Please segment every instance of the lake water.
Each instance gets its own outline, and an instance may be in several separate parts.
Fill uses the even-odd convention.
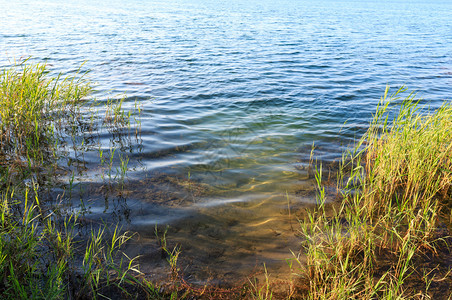
[[[140,239],[127,250],[142,257],[140,263],[149,274],[156,273],[164,264],[158,254],[154,233],[154,225],[170,225],[167,240],[182,247],[181,259],[189,280],[202,283],[212,277],[226,281],[249,273],[264,262],[271,266],[270,272],[277,274],[284,269],[284,259],[291,256],[289,249],[299,251],[294,214],[315,202],[314,182],[308,171],[308,162],[313,142],[317,148],[316,157],[327,164],[338,159],[346,148],[364,133],[387,83],[395,89],[404,84],[416,91],[434,107],[452,96],[452,1],[289,1],[251,0],[97,1],[0,1],[0,66],[9,66],[8,60],[30,57],[36,62],[47,62],[52,72],[72,73],[86,60],[81,70],[91,70],[89,77],[95,84],[94,96],[101,100],[125,96],[125,110],[141,107],[141,134],[127,149],[111,142],[116,137],[110,132],[97,132],[101,147],[106,153],[116,148],[130,159],[124,192],[119,196],[101,194],[104,178],[100,175],[97,150],[90,149],[84,158],[87,171],[76,175],[75,180],[87,186],[78,195],[87,205],[85,218],[92,223],[102,219],[118,221],[126,228],[140,233]],[[118,156],[114,156],[114,166],[120,164]]]

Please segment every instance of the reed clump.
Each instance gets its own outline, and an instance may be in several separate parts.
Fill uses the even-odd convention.
[[[70,160],[64,150],[70,140],[74,152],[88,147],[78,136],[85,127],[94,126],[96,113],[90,110],[95,106],[85,99],[91,91],[89,83],[79,71],[73,76],[50,77],[45,64],[29,64],[24,61],[0,72],[0,294],[2,299],[71,299],[107,297],[113,295],[120,298],[129,297],[158,298],[163,297],[154,285],[141,276],[134,258],[128,258],[120,249],[133,235],[105,225],[84,229],[77,214],[66,210],[60,205],[71,191],[72,181],[57,200],[44,198],[46,187],[53,188],[60,174],[65,171],[62,162],[68,167]],[[120,124],[114,120],[108,122],[109,127],[127,125],[129,116],[119,107],[114,110],[113,116],[120,115]],[[81,228],[89,234],[81,234]]]
[[[447,227],[450,223],[452,168],[452,105],[447,102],[433,112],[422,106],[413,93],[401,100],[400,96],[406,89],[402,88],[388,98],[388,87],[367,132],[352,151],[344,156],[341,170],[338,176],[338,191],[341,199],[340,203],[327,204],[323,191],[320,172],[317,177],[319,192],[317,209],[309,211],[308,216],[301,224],[307,258],[307,267],[298,260],[303,271],[301,276],[304,287],[300,291],[307,299],[400,299],[404,298],[445,299],[452,293],[450,239]]]
[[[63,126],[62,122],[68,120],[68,115],[73,114],[80,105],[83,98],[89,94],[90,86],[83,76],[62,78],[61,75],[54,78],[47,76],[46,66],[42,64],[29,65],[26,61],[11,68],[2,70],[0,77],[0,150],[3,157],[13,156],[18,157],[26,155],[28,151],[43,148],[44,143],[49,143],[55,132]]]

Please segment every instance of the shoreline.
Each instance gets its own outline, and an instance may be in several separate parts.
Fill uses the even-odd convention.
[[[435,112],[419,107],[419,101],[411,94],[399,101],[406,90],[402,88],[390,96],[387,89],[367,133],[339,164],[336,175],[311,159],[311,171],[316,185],[315,202],[310,206],[292,205],[289,198],[278,200],[285,208],[273,213],[282,215],[274,220],[286,229],[274,229],[271,222],[254,217],[246,224],[247,213],[265,213],[255,207],[266,207],[261,203],[252,206],[235,220],[214,220],[224,216],[227,209],[238,211],[242,207],[205,208],[205,222],[191,223],[183,221],[170,228],[155,226],[154,236],[128,232],[104,220],[91,220],[84,216],[92,202],[73,206],[72,197],[84,186],[74,181],[77,172],[83,175],[84,165],[70,158],[64,141],[70,136],[73,149],[82,155],[87,146],[81,130],[76,124],[83,124],[92,131],[97,126],[102,126],[121,137],[133,137],[127,142],[132,143],[139,135],[134,114],[123,111],[121,100],[107,101],[103,115],[98,113],[95,106],[86,107],[84,100],[91,90],[82,73],[66,78],[47,78],[45,65],[28,65],[24,62],[14,68],[5,70],[1,78],[1,130],[0,169],[1,215],[0,266],[3,276],[0,291],[7,299],[18,295],[23,298],[87,298],[105,295],[129,298],[144,297],[151,299],[183,298],[198,299],[238,297],[260,299],[284,299],[306,297],[313,299],[344,299],[348,297],[380,298],[403,297],[441,297],[452,292],[451,215],[450,211],[452,171],[452,136],[448,129],[452,126],[452,107],[448,102]],[[254,264],[259,270],[251,278],[238,271],[240,262],[226,271],[224,266],[232,264],[228,257],[265,253],[266,249],[257,249],[254,241],[261,239],[275,245],[275,253],[284,256],[276,238],[283,238],[294,243],[299,239],[303,246],[287,252],[288,261],[287,282],[271,272],[271,266]],[[103,183],[98,189],[100,196],[119,195],[117,200],[105,198],[105,206],[111,205],[119,211],[127,193],[127,177],[129,157],[112,147],[107,154],[99,147],[98,152]],[[202,193],[205,187],[192,180],[180,180],[168,177],[146,182],[158,186],[167,184],[167,201],[175,201],[179,196],[171,195],[171,187],[178,183],[190,193]],[[209,278],[209,272],[202,269],[203,264],[218,258],[220,263],[215,266],[229,276],[232,283],[243,282],[236,286],[221,278],[215,278],[212,286],[192,284],[201,280],[193,274],[205,272],[204,278]],[[269,222],[261,236],[254,233],[242,234],[240,244],[248,245],[231,247],[229,235],[239,227],[252,226]],[[139,267],[139,261],[147,258],[153,258],[161,268],[157,270],[168,282],[153,282]],[[134,255],[124,255],[137,238],[147,239],[153,248],[145,253],[133,246]],[[191,251],[204,258],[185,263],[183,254]],[[386,121],[393,108],[392,102],[401,103],[393,121]],[[71,174],[67,183],[57,181],[63,170]],[[268,259],[276,259],[268,249]],[[193,244],[181,242],[182,236]],[[226,223],[228,228],[216,228]],[[274,208],[268,205],[267,214]]]

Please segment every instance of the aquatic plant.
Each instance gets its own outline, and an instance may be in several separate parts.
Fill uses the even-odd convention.
[[[81,226],[77,213],[66,211],[58,205],[51,205],[55,200],[49,202],[42,198],[44,186],[57,186],[58,171],[63,168],[57,163],[66,160],[70,166],[70,161],[62,146],[70,136],[75,157],[78,150],[88,151],[84,136],[80,137],[85,125],[94,127],[95,119],[89,113],[94,106],[84,101],[91,89],[84,75],[77,71],[74,76],[50,76],[45,64],[31,64],[23,61],[1,72],[0,77],[0,272],[0,296],[9,299],[25,298],[40,299],[82,298],[98,298],[110,294],[131,296],[124,287],[129,286],[136,292],[156,296],[160,293],[151,282],[136,279],[140,273],[135,263],[135,258],[129,258],[119,250],[133,236],[127,232],[123,233],[117,227],[110,231],[106,225],[91,229],[89,235],[79,236]],[[117,128],[129,124],[130,114],[124,114],[120,106],[113,109],[115,118],[108,123]],[[121,164],[118,168],[119,180],[123,183],[126,176],[128,157],[120,155]],[[71,192],[75,185],[74,170],[66,188]],[[113,166],[110,162],[109,173]]]
[[[19,158],[25,155],[29,156],[33,153],[45,149],[44,145],[52,145],[54,141],[54,135],[58,129],[65,125],[63,123],[70,120],[74,115],[82,100],[90,91],[89,83],[84,79],[84,74],[64,78],[60,75],[52,78],[47,76],[46,66],[42,64],[30,65],[25,61],[11,68],[2,70],[0,77],[0,149],[3,159],[12,157]]]
[[[389,97],[387,88],[367,132],[352,151],[344,156],[341,172],[338,177],[338,192],[341,198],[340,202],[327,203],[319,174],[318,179],[319,191],[317,208],[308,212],[308,217],[300,222],[304,248],[307,256],[307,265],[302,264],[298,255],[294,258],[300,265],[304,297],[311,299],[342,299],[349,298],[372,299],[397,299],[409,297],[427,298],[444,296],[451,293],[450,267],[444,258],[450,257],[451,240],[447,231],[439,230],[442,222],[449,222],[452,174],[452,133],[450,129],[452,124],[452,105],[447,101],[437,110],[433,112],[422,106],[412,93],[402,100],[398,97],[407,89],[402,88]]]

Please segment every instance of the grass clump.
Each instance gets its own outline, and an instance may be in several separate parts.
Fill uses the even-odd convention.
[[[39,212],[41,203],[28,199],[28,192],[24,203],[11,203],[15,196],[3,194],[3,200],[0,206],[0,212],[2,217],[0,221],[0,272],[1,276],[0,291],[2,298],[11,299],[46,299],[83,298],[87,297],[98,298],[107,287],[111,290],[117,289],[121,292],[121,285],[131,282],[130,272],[135,271],[132,259],[127,261],[127,266],[123,265],[124,258],[120,257],[119,248],[131,237],[128,233],[119,235],[116,229],[109,241],[107,235],[104,230],[94,231],[82,241],[76,238],[77,217],[72,215],[67,217],[60,227],[52,215],[43,215]],[[22,209],[17,206],[23,204]]]
[[[114,295],[121,298],[133,296],[129,291],[147,298],[157,298],[161,297],[154,285],[144,279],[138,279],[140,274],[134,260],[127,257],[119,250],[133,235],[121,232],[118,228],[109,229],[106,225],[84,229],[75,213],[66,211],[61,205],[65,197],[66,187],[57,199],[48,199],[44,190],[46,186],[51,189],[55,187],[59,174],[66,172],[61,162],[66,162],[66,169],[69,164],[67,145],[70,140],[74,153],[79,149],[87,149],[84,139],[77,136],[83,129],[105,121],[95,121],[97,114],[89,110],[94,106],[85,99],[91,91],[89,83],[78,70],[74,76],[50,76],[45,64],[28,64],[24,61],[0,72],[0,296],[5,299],[70,299],[99,298]],[[131,116],[115,106],[113,116],[120,115],[120,124],[115,120],[108,121],[108,127],[131,124],[126,120]]]
[[[75,77],[63,77],[48,78],[45,64],[28,65],[25,60],[19,65],[2,71],[0,75],[0,152],[3,159],[10,158],[19,158],[30,154],[30,152],[45,149],[43,146],[51,143],[56,130],[60,129],[65,124],[57,123],[66,121],[69,115],[80,107],[81,100],[89,94],[90,88],[88,83],[83,76]]]
[[[319,192],[317,209],[309,212],[307,219],[302,222],[302,234],[305,238],[304,247],[307,254],[307,266],[303,267],[304,296],[310,299],[398,299],[407,298],[440,299],[451,294],[450,260],[451,254],[449,247],[451,243],[446,224],[451,221],[443,216],[450,216],[452,169],[452,105],[446,102],[434,112],[421,108],[413,93],[402,100],[398,97],[406,88],[402,88],[388,98],[387,88],[367,132],[353,151],[344,157],[342,167],[338,177],[338,191],[341,199],[340,203],[326,204],[320,173],[317,177]]]

